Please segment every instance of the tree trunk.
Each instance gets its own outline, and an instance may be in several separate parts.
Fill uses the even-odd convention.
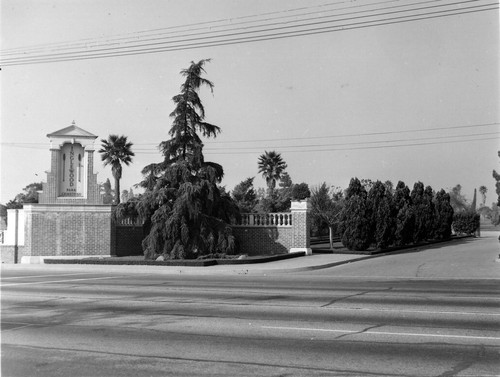
[[[330,247],[333,251],[333,226],[330,226],[329,224],[329,239]]]
[[[115,178],[115,198],[114,203],[115,205],[120,204],[120,179],[116,177]]]

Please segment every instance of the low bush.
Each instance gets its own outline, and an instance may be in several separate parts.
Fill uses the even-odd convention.
[[[465,212],[461,212],[454,214],[452,227],[456,234],[463,235],[471,235],[475,233],[479,229],[480,223],[480,215],[475,212],[471,211],[467,211]]]

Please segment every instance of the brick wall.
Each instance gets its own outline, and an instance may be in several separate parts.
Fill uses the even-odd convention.
[[[292,202],[291,209],[291,221],[288,221],[288,216],[285,214],[261,214],[243,215],[243,225],[233,225],[233,231],[239,247],[239,253],[251,256],[256,255],[268,255],[281,254],[290,252],[303,251],[309,254],[312,252],[310,248],[310,234],[309,207],[308,200],[304,201]]]
[[[293,229],[289,227],[265,226],[267,227],[233,226],[233,234],[236,238],[240,254],[246,254],[250,256],[263,255],[271,255],[288,253],[292,245]]]
[[[114,249],[112,239],[111,206],[59,205],[47,205],[33,204],[24,206],[25,214],[25,249],[22,255],[27,257],[42,256],[72,256],[95,255],[111,255]]]

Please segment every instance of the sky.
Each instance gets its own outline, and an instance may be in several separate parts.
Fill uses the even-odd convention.
[[[131,165],[124,168],[121,189],[129,189],[141,180],[142,167],[163,160],[156,146],[169,137],[173,96],[179,93],[183,78],[178,74],[192,62],[208,58],[205,77],[215,84],[213,93],[203,87],[200,93],[206,112],[206,121],[222,128],[216,139],[205,139],[204,159],[222,164],[226,173],[222,184],[229,190],[248,177],[255,177],[255,187],[265,187],[265,181],[258,172],[257,158],[267,150],[281,153],[293,182],[315,186],[323,182],[346,189],[352,177],[393,182],[403,181],[411,188],[418,180],[438,191],[462,184],[462,192],[471,201],[475,187],[487,186],[487,205],[496,199],[492,169],[500,170],[499,148],[499,10],[484,8],[497,1],[400,0],[250,0],[107,0],[1,0],[1,65],[0,202],[5,204],[31,182],[46,181],[46,171],[51,169],[48,134],[74,124],[98,136],[96,147],[111,134],[127,135],[136,155]],[[84,50],[96,42],[143,40],[147,37],[158,43],[165,36],[205,38],[224,28],[238,34],[273,22],[277,33],[284,33],[289,25],[301,21],[320,26],[334,15],[345,26],[287,38],[261,38],[257,41],[205,46],[122,56],[31,64],[7,63],[9,58],[29,55],[34,45],[50,56],[56,52],[47,45],[66,42],[68,46],[83,42]],[[410,22],[361,23],[385,17],[408,16],[423,12],[437,12]],[[96,154],[94,169],[100,183],[112,178],[110,166],[105,168]],[[440,17],[439,11],[453,8],[455,13]],[[368,10],[381,15],[368,19]],[[407,13],[392,13],[422,7]]]

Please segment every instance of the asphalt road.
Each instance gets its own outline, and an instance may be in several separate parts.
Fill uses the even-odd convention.
[[[393,255],[315,271],[259,275],[223,276],[179,276],[159,273],[156,268],[137,273],[116,269],[93,271],[91,267],[75,269],[2,267],[2,376],[269,376],[497,376],[500,372],[500,281],[495,273],[500,266],[492,257],[497,245],[487,240],[437,248],[418,253]],[[474,266],[469,266],[471,276],[456,276],[465,262],[476,261],[478,270],[484,268],[483,277],[474,276]],[[440,264],[444,276],[436,276]]]

